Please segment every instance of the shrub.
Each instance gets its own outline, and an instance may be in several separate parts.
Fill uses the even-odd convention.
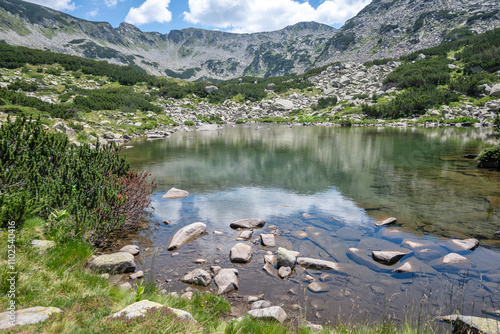
[[[67,210],[72,218],[53,221],[48,231],[84,236],[96,244],[102,241],[114,230],[131,227],[145,211],[149,204],[151,193],[155,185],[147,181],[149,174],[133,172],[123,157],[119,157],[119,148],[114,144],[101,147],[97,144],[94,150],[87,144],[78,147],[71,144],[65,135],[46,132],[39,121],[33,121],[18,117],[15,122],[8,121],[0,129],[0,226],[5,227],[8,220],[16,220],[21,225],[25,219],[36,214],[46,219],[56,210]]]
[[[478,156],[476,159],[480,161],[479,167],[493,167],[500,168],[500,145],[499,145],[484,149]]]

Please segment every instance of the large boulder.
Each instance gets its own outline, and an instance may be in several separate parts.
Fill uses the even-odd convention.
[[[258,309],[254,309],[247,312],[252,318],[263,319],[269,319],[278,321],[282,323],[286,320],[287,316],[286,312],[279,306],[273,306],[271,307]]]
[[[206,224],[199,222],[194,223],[179,229],[172,238],[168,247],[169,251],[175,250],[179,248],[184,244],[188,242],[192,241],[203,236],[203,235],[207,234],[206,229]]]
[[[490,96],[499,97],[500,97],[500,83],[499,83],[497,84],[496,84],[492,87],[491,88],[489,94]]]
[[[231,262],[240,263],[247,263],[251,261],[252,255],[252,250],[250,245],[247,245],[243,243],[238,243],[234,246],[233,246],[230,252],[230,258]]]
[[[236,221],[230,224],[231,229],[256,229],[264,227],[265,223],[265,221],[261,219],[253,218],[249,218],[251,219],[244,219]]]
[[[196,269],[188,273],[180,279],[183,281],[183,282],[196,285],[205,286],[205,287],[211,284],[211,277],[210,273],[206,271],[199,268]]]
[[[0,313],[0,330],[5,329],[11,328],[17,326],[27,325],[34,324],[45,321],[53,314],[62,312],[61,309],[54,307],[46,307],[36,306],[30,308],[15,310],[13,315],[10,311]]]
[[[134,260],[134,256],[127,252],[116,252],[118,253],[107,254],[98,256],[91,261],[90,266],[91,270],[98,272],[114,273],[118,274],[130,272],[134,271],[136,267]]]
[[[149,309],[156,308],[163,308],[167,306],[154,302],[146,300],[143,300],[132,304],[126,307],[120,311],[111,315],[110,318],[115,318],[123,315],[128,318],[134,318],[140,316],[144,316]],[[196,321],[191,314],[185,311],[168,307],[167,308],[171,311],[178,317],[183,320]]]
[[[232,268],[227,268],[225,269],[220,269],[214,279],[215,283],[218,288],[218,294],[223,295],[228,294],[238,289],[238,279],[237,275],[239,270]]]
[[[289,110],[293,109],[294,105],[292,101],[284,99],[278,99],[272,104],[273,109],[280,110]]]

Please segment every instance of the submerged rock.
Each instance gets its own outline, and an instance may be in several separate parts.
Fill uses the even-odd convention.
[[[298,257],[297,260],[297,264],[303,267],[312,269],[321,270],[337,270],[339,266],[338,264],[330,261],[314,259],[310,258],[302,257]]]
[[[393,224],[398,220],[394,217],[390,217],[382,221],[379,221],[375,222],[375,225],[378,226],[383,226]]]
[[[194,223],[182,228],[178,231],[175,234],[172,238],[168,247],[169,251],[175,250],[179,248],[184,244],[188,242],[192,241],[206,234],[206,224],[199,222]]]
[[[265,223],[265,221],[260,219],[255,218],[252,218],[248,219],[244,219],[236,221],[230,224],[231,229],[258,229],[264,227]]]
[[[117,252],[119,253],[107,254],[99,256],[92,260],[90,265],[90,269],[97,272],[116,273],[124,273],[133,272],[136,267],[133,255],[129,253],[125,252]]]
[[[167,199],[179,199],[184,198],[189,196],[191,194],[187,191],[183,190],[172,187],[164,196],[163,194],[162,198]]]

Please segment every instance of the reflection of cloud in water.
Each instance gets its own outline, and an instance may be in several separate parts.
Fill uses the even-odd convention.
[[[309,196],[288,192],[278,189],[266,189],[255,187],[242,187],[223,191],[194,194],[184,199],[178,200],[166,200],[156,195],[153,205],[156,209],[158,219],[168,220],[175,224],[182,223],[183,225],[193,221],[185,221],[186,218],[207,223],[209,229],[223,229],[235,220],[247,218],[261,218],[272,224],[272,217],[280,217],[297,216],[303,213],[326,215],[332,216],[347,223],[369,224],[370,218],[363,209],[357,207],[355,203],[341,195],[335,188]]]

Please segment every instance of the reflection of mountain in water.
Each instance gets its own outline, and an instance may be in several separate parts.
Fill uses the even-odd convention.
[[[151,170],[159,185],[159,193],[173,186],[184,188],[195,194],[247,187],[282,189],[299,195],[312,195],[326,192],[333,187],[362,206],[380,208],[377,213],[381,215],[396,215],[400,222],[415,230],[445,235],[451,231],[457,236],[473,236],[481,238],[493,237],[495,223],[500,222],[498,214],[488,215],[485,197],[498,194],[500,179],[498,173],[476,170],[474,162],[461,159],[463,153],[478,153],[489,134],[487,130],[445,129],[430,129],[296,127],[292,128],[272,126],[258,129],[251,127],[237,127],[215,132],[199,132],[175,135],[165,140],[135,142],[135,148],[125,152],[134,166]]]

